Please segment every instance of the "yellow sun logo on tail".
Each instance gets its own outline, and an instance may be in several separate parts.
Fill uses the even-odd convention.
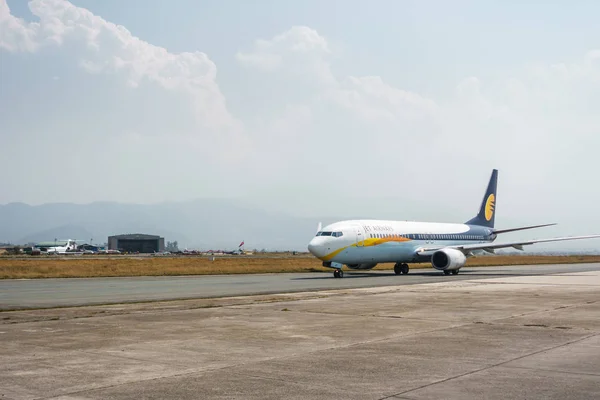
[[[490,195],[487,199],[485,206],[485,217],[487,221],[490,221],[493,215],[495,207],[495,198],[494,194],[490,194]]]

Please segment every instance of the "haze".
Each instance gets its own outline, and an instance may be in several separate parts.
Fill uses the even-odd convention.
[[[104,201],[145,204],[200,199],[235,199],[258,209],[305,218],[345,217],[465,221],[475,214],[492,168],[500,169],[497,227],[557,222],[558,226],[512,238],[598,233],[600,117],[600,3],[592,1],[568,2],[466,1],[244,1],[52,0],[0,1],[0,133],[2,142],[0,203],[23,202],[34,205],[57,202],[86,203]],[[596,247],[596,242],[564,245]]]

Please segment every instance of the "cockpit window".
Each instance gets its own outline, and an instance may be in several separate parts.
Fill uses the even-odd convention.
[[[317,236],[332,236],[332,232],[330,231],[324,231],[323,232],[319,232],[318,231]]]
[[[343,232],[337,231],[338,232],[324,231],[320,231],[322,232],[317,232],[316,236],[328,236],[339,237],[343,236]]]

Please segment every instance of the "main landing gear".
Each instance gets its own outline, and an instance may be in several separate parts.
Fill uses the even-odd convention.
[[[443,271],[445,275],[451,275],[449,274],[456,275],[459,273],[459,269],[454,269],[456,270],[450,270],[452,271],[446,270]]]
[[[394,266],[394,271],[396,275],[403,274],[408,274],[409,270],[409,268],[408,264],[404,263],[396,263]]]
[[[343,278],[343,271],[341,269],[337,269],[333,271],[334,278]]]

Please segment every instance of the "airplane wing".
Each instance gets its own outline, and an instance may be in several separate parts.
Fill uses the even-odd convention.
[[[491,253],[493,253],[495,249],[512,247],[519,250],[523,250],[523,246],[530,245],[538,243],[560,241],[595,238],[599,238],[600,235],[589,235],[587,236],[564,237],[558,238],[542,239],[538,239],[527,241],[496,243],[491,242],[489,243],[482,243],[446,246],[437,246],[421,247],[416,250],[417,255],[424,256],[432,255],[435,251],[446,248],[451,248],[459,250],[466,254],[475,250],[482,250]]]

